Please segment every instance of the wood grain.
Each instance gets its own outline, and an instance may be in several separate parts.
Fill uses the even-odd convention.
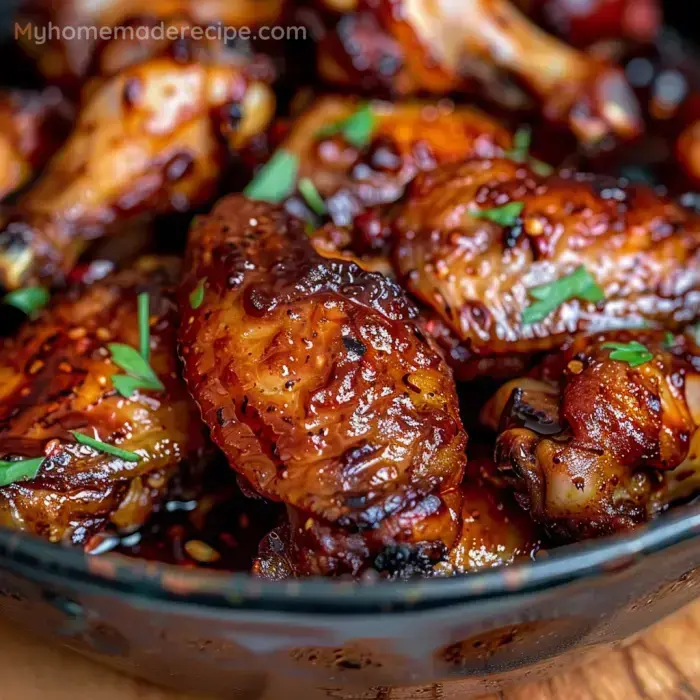
[[[700,600],[668,620],[647,632],[625,648],[607,653],[601,658],[546,681],[522,686],[498,695],[487,696],[481,700],[700,700]],[[162,690],[143,682],[131,679],[99,666],[68,651],[36,642],[21,631],[0,624],[0,700],[194,700],[195,696]],[[457,683],[442,687],[420,688],[366,694],[369,700],[380,697],[384,700],[405,700],[434,697],[443,700],[466,700]],[[265,696],[265,700],[289,700]]]

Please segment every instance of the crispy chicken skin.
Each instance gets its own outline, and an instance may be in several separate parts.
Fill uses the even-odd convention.
[[[441,556],[456,536],[459,495],[455,490],[464,472],[466,435],[460,422],[456,394],[450,371],[416,323],[417,311],[393,282],[345,261],[322,258],[311,248],[302,222],[274,206],[232,195],[218,203],[210,216],[198,218],[191,231],[185,277],[182,285],[180,347],[187,383],[217,444],[243,479],[263,497],[286,504],[289,513],[295,561],[299,574],[356,573],[366,566],[393,567],[396,547],[415,553],[416,559],[431,561]],[[190,296],[203,287],[201,304],[191,309]]]
[[[175,347],[177,315],[173,292],[179,269],[178,261],[144,259],[131,270],[116,274],[85,289],[75,289],[55,299],[49,309],[36,321],[24,325],[16,337],[5,341],[0,350],[0,459],[47,457],[35,479],[0,487],[0,525],[33,533],[57,542],[82,544],[108,524],[126,533],[140,527],[166,489],[169,480],[184,460],[196,459],[204,441],[195,408],[179,375]],[[145,291],[150,294],[151,330],[151,366],[165,386],[165,392],[135,392],[129,401],[115,391],[110,377],[122,372],[111,360],[107,345],[116,341],[138,348],[137,295]],[[77,443],[71,433],[72,429],[141,456],[137,464]]]
[[[443,560],[435,563],[426,558],[406,556],[408,566],[390,567],[386,573],[406,577],[414,574],[451,576],[510,564],[518,560],[532,558],[545,542],[544,534],[528,515],[516,502],[507,481],[498,473],[491,457],[486,454],[485,445],[478,445],[478,455],[470,455],[464,479],[458,490],[458,496],[461,501],[461,512],[454,513],[459,523],[458,534]],[[269,580],[282,580],[298,576],[292,550],[289,524],[274,529],[263,538],[259,545],[258,555],[252,566],[252,575]],[[407,554],[398,548],[387,553],[397,558]],[[456,498],[454,507],[459,506]]]
[[[572,333],[652,322],[676,329],[700,316],[700,218],[643,187],[623,186],[613,180],[569,172],[542,177],[523,165],[505,159],[474,160],[421,175],[414,181],[396,219],[394,261],[398,275],[410,292],[435,311],[440,319],[428,327],[437,338],[445,335],[445,325],[461,343],[449,351],[456,366],[476,358],[508,355],[513,360],[526,354],[558,348]],[[540,321],[528,325],[522,321],[523,311],[534,302],[531,289],[565,278],[583,265],[604,292],[605,299],[597,304],[576,299],[565,301]],[[476,215],[517,201],[524,206],[512,225],[503,225]]]
[[[47,42],[38,44],[25,29],[31,24],[37,31],[48,30],[50,24],[60,30],[69,27],[73,28],[130,27],[132,22],[167,22],[179,18],[201,26],[214,25],[220,22],[229,27],[256,27],[273,24],[281,18],[286,0],[153,0],[146,4],[139,0],[103,0],[96,2],[89,0],[22,0],[16,21],[20,29],[18,38],[28,54],[35,59],[38,69],[51,82],[70,86],[89,75],[93,69],[94,52],[101,45],[99,34],[89,34],[78,40],[58,38],[58,32],[47,33]],[[120,42],[131,38],[127,30],[114,34],[110,41]],[[148,33],[133,34],[138,40],[145,41]]]
[[[688,335],[670,336],[661,332],[639,331],[581,337],[554,357],[548,359],[533,375],[504,384],[484,408],[482,421],[499,432],[495,451],[497,467],[515,487],[520,503],[559,540],[568,541],[594,537],[632,528],[697,489],[700,464],[700,350]],[[654,358],[635,367],[623,359],[611,359],[614,349],[604,345],[610,342],[627,344],[634,340],[644,345]]]
[[[567,125],[584,143],[596,143],[608,135],[626,139],[637,135],[642,127],[638,104],[622,72],[610,64],[568,46],[541,30],[507,0],[360,0],[356,12],[344,16],[319,47],[319,70],[323,78],[332,83],[363,89],[382,89],[401,95],[425,92],[440,94],[473,89],[478,85],[493,96],[504,75],[528,87],[541,104],[542,113],[550,121]]]
[[[0,90],[0,200],[17,190],[29,180],[54,152],[67,132],[71,111],[60,92],[54,88],[48,88],[40,92],[20,90]]]
[[[367,207],[394,202],[402,196],[406,186],[419,172],[431,170],[441,164],[457,162],[470,157],[491,157],[501,155],[512,146],[512,138],[509,132],[494,119],[476,109],[462,106],[457,107],[448,102],[433,104],[422,102],[392,103],[374,100],[370,105],[374,120],[374,128],[368,143],[360,149],[348,143],[340,133],[329,134],[327,129],[356,113],[363,103],[352,97],[328,96],[316,100],[310,108],[297,119],[282,147],[298,156],[300,164],[300,177],[309,177],[326,201],[328,212],[337,225],[346,225]]]
[[[39,180],[19,200],[0,230],[0,285],[10,290],[38,280],[54,280],[66,274],[91,240],[118,230],[118,225],[134,215],[184,211],[202,204],[213,195],[228,150],[220,129],[229,127],[229,115],[243,113],[232,142],[236,146],[265,128],[274,111],[274,98],[267,85],[247,77],[245,67],[202,62],[182,62],[163,56],[132,67],[104,83],[83,108],[71,137],[49,163]]]

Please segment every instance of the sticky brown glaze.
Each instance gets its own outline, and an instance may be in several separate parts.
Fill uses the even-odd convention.
[[[221,23],[229,28],[256,27],[275,24],[280,18],[285,7],[285,0],[153,0],[146,4],[139,0],[108,0],[97,3],[86,0],[23,0],[18,11],[17,23],[20,28],[17,39],[36,63],[38,69],[50,82],[73,88],[89,75],[92,69],[96,50],[104,43],[96,33],[70,40],[65,28],[91,27],[126,28],[112,37],[116,42],[133,43],[132,38],[149,45],[153,40],[144,33],[133,35],[128,33],[133,21],[163,22],[167,23],[177,18],[204,27]],[[45,31],[46,41],[39,44],[26,29],[30,23],[37,33]],[[47,31],[50,24],[55,28],[51,34]]]
[[[495,450],[497,467],[515,487],[520,503],[559,540],[569,541],[595,537],[631,528],[663,510],[669,503],[690,495],[698,487],[700,404],[700,350],[687,335],[668,337],[662,332],[634,331],[578,338],[571,346],[544,363],[533,376],[515,380],[503,386],[484,408],[483,421],[499,432]],[[609,357],[614,350],[603,346],[610,341],[628,343],[635,339],[653,353],[653,359],[633,368],[628,362]]]
[[[20,90],[0,90],[0,200],[18,189],[27,182],[56,150],[67,133],[71,110],[59,91],[53,87],[40,92]]]
[[[341,18],[336,28],[319,46],[319,70],[323,78],[333,83],[357,89],[383,89],[401,95],[425,92],[440,94],[477,89],[512,105],[512,90],[502,88],[505,76],[527,86],[540,103],[543,115],[552,122],[567,125],[584,143],[595,143],[608,136],[626,139],[637,135],[642,128],[639,106],[621,71],[609,64],[568,46],[541,30],[507,0],[360,0],[356,11]]]
[[[213,195],[228,150],[221,135],[221,120],[235,108],[245,115],[237,127],[238,144],[267,126],[274,110],[274,98],[267,85],[247,78],[245,68],[201,62],[180,62],[165,56],[134,66],[103,84],[81,111],[75,129],[63,148],[53,157],[39,180],[21,197],[0,230],[0,286],[12,289],[40,280],[55,280],[68,272],[91,240],[118,231],[120,225],[135,215],[185,211],[202,204]]]
[[[450,102],[431,104],[418,102],[396,103],[374,101],[370,103],[374,119],[374,129],[368,143],[360,149],[347,142],[342,134],[328,134],[323,131],[356,113],[363,103],[355,98],[330,96],[319,99],[295,121],[291,132],[282,146],[299,157],[301,177],[310,178],[324,199],[331,218],[337,225],[347,225],[366,208],[397,201],[403,194],[406,186],[419,172],[431,170],[441,164],[457,162],[470,157],[492,157],[501,155],[512,146],[512,138],[509,132],[494,119],[471,107],[456,107]]]
[[[444,337],[444,324],[456,339],[452,354],[456,365],[478,358],[523,355],[559,347],[569,335],[582,331],[636,325],[648,322],[679,328],[700,316],[700,221],[697,216],[642,187],[622,186],[614,180],[569,172],[541,178],[523,165],[503,160],[477,160],[440,169],[415,179],[396,221],[395,267],[406,287],[439,315],[436,337]],[[605,292],[605,300],[597,304],[575,300],[566,301],[539,323],[523,324],[522,313],[534,301],[527,290],[561,279],[583,265]],[[522,213],[513,227],[474,217],[475,212],[500,207],[512,201],[525,204]]]
[[[169,480],[184,461],[197,459],[203,442],[196,409],[178,375],[175,342],[177,315],[172,289],[180,267],[176,261],[144,260],[129,271],[116,274],[87,288],[73,290],[57,298],[39,320],[24,325],[16,338],[5,341],[0,350],[0,459],[46,457],[35,480],[16,482],[0,489],[0,524],[5,527],[31,532],[55,542],[82,544],[108,524],[124,533],[141,526],[166,489]],[[107,344],[118,341],[138,348],[137,295],[145,291],[150,293],[151,329],[151,365],[165,386],[165,392],[135,392],[128,401],[114,390],[110,377],[123,372],[111,361]],[[74,429],[101,441],[138,454],[142,459],[136,464],[77,443],[70,431]]]
[[[462,496],[462,509],[459,535],[449,552],[445,562],[436,565],[434,573],[440,575],[456,575],[511,564],[516,561],[531,559],[545,542],[544,534],[515,501],[506,480],[498,473],[491,457],[487,455],[486,449],[480,445],[475,456],[470,455],[464,481],[460,489]]]
[[[182,286],[180,347],[187,383],[216,442],[242,477],[263,497],[286,504],[290,518],[296,566],[301,574],[356,573],[367,566],[391,567],[391,552],[403,547],[422,560],[439,558],[455,537],[457,525],[450,502],[464,470],[466,436],[460,422],[454,384],[447,366],[416,324],[417,310],[392,281],[347,262],[323,258],[310,245],[302,222],[276,207],[232,195],[219,203],[209,217],[198,218],[189,237],[187,273]],[[190,308],[190,295],[204,279],[204,299],[197,309]]]

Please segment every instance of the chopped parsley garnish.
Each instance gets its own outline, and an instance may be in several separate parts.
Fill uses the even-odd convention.
[[[199,308],[203,302],[205,293],[205,284],[208,278],[204,277],[205,278],[200,279],[197,285],[190,295],[189,299],[191,308],[195,310]]]
[[[47,305],[50,297],[48,291],[42,287],[28,287],[16,290],[9,293],[3,298],[3,303],[14,307],[18,309],[28,316],[33,316]]]
[[[293,191],[296,181],[299,163],[296,155],[284,149],[279,149],[259,171],[242,192],[251,199],[275,203],[282,202]]]
[[[130,462],[137,462],[141,459],[140,455],[133,452],[127,451],[100,441],[77,431],[70,431],[78,443],[88,446],[97,451],[113,455]]]
[[[524,207],[524,202],[511,202],[502,206],[488,209],[472,211],[471,215],[479,219],[486,219],[496,223],[502,226],[513,226],[517,224],[520,216]]]
[[[139,351],[128,345],[121,343],[112,343],[108,345],[112,361],[127,374],[112,376],[112,381],[115,388],[123,397],[128,399],[138,389],[144,389],[156,391],[163,391],[165,387],[149,364],[150,352],[150,325],[149,312],[150,302],[148,293],[141,293],[138,298]]]
[[[298,188],[300,192],[311,209],[320,216],[324,215],[327,210],[323,199],[317,189],[312,180],[308,178],[302,178],[299,183]]]
[[[149,294],[144,292],[139,295],[137,300],[138,322],[139,328],[140,350],[141,355],[147,363],[150,359],[150,301]]]
[[[610,359],[627,363],[631,367],[636,367],[646,363],[652,360],[654,356],[645,346],[637,341],[632,341],[627,343],[611,342],[603,343],[601,348],[612,349],[610,355]]]
[[[518,163],[527,163],[534,172],[540,175],[545,176],[551,174],[554,169],[550,165],[531,156],[529,152],[531,144],[531,129],[527,126],[523,126],[518,129],[514,135],[513,140],[513,148],[506,152],[506,156],[510,159]]]
[[[340,133],[348,143],[356,148],[361,149],[370,142],[376,126],[376,118],[369,103],[367,103],[358,108],[355,112],[346,118],[329,125],[319,130],[317,135],[323,137],[331,136]]]
[[[45,460],[45,456],[31,459],[16,461],[10,461],[0,460],[0,487],[4,487],[13,483],[31,480],[36,477],[42,464]]]
[[[667,331],[664,336],[664,347],[667,349],[671,349],[675,344],[675,338],[673,334],[669,331]]]
[[[580,266],[574,272],[556,281],[530,289],[529,293],[536,301],[524,310],[522,316],[522,322],[527,325],[541,321],[565,302],[574,299],[578,299],[594,303],[602,301],[605,297],[604,292],[584,266]]]

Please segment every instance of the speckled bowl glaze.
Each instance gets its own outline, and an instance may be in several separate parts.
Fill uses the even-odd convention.
[[[375,698],[390,687],[425,685],[461,680],[460,692],[476,695],[497,690],[513,682],[540,677],[581,659],[582,652],[620,642],[692,601],[700,590],[700,506],[686,506],[631,534],[562,548],[537,561],[457,578],[365,585],[325,580],[266,582],[241,574],[204,573],[135,561],[116,555],[91,557],[24,536],[0,531],[0,614],[21,626],[125,672],[177,689],[219,694],[230,699],[283,698]]]

